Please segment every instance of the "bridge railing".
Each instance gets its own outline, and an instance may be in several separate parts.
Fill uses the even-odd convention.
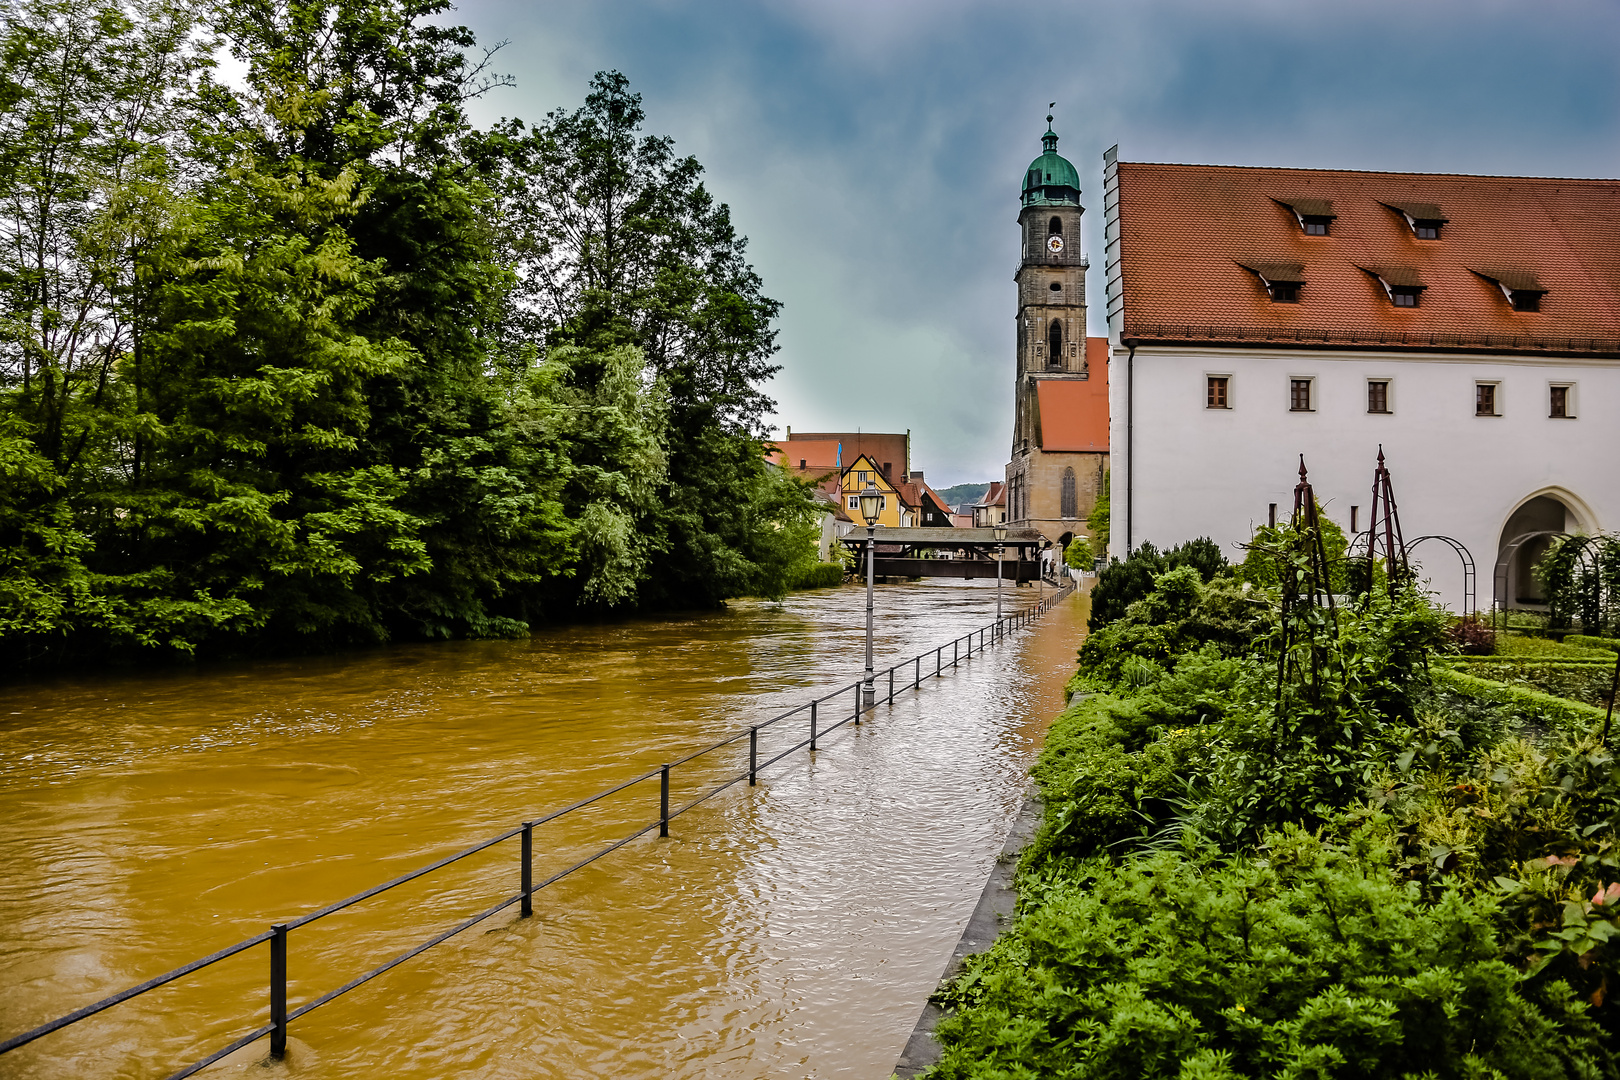
[[[0,1042],[0,1055],[262,944],[269,944],[269,1020],[171,1075],[167,1080],[181,1080],[268,1035],[272,1059],[284,1056],[290,1023],[516,904],[522,918],[533,914],[533,894],[655,830],[667,837],[671,821],[743,781],[754,786],[761,771],[802,749],[816,750],[818,739],[846,724],[860,725],[862,678],[834,690],[579,801],[517,825],[451,855],[286,922],[273,924],[267,930]],[[287,961],[290,932],[515,838],[520,840],[520,876],[518,891],[332,990],[289,1010],[287,999]],[[533,835],[535,828],[655,778],[659,780],[659,816],[548,877],[534,881]],[[1073,589],[1069,585],[1035,604],[874,674],[888,682],[883,702],[892,704],[897,688],[917,690],[926,682],[1040,617]],[[745,740],[749,746],[747,769],[729,777],[683,805],[670,806],[670,770]],[[808,713],[808,736],[763,761],[759,756],[759,732]],[[837,719],[823,725],[827,705],[848,696],[848,705],[833,705]],[[944,649],[951,649],[951,660],[945,662]]]

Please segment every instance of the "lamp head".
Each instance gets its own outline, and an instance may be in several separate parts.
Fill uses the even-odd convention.
[[[867,525],[872,526],[877,519],[881,508],[882,494],[875,486],[870,484],[860,494],[858,498],[860,511]]]
[[[1007,538],[1008,532],[1008,527],[1003,523],[997,523],[993,529],[994,538],[998,544]]]

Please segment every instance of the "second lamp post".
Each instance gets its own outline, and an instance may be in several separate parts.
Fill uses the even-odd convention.
[[[870,485],[859,494],[860,511],[867,525],[867,578],[865,664],[863,682],[861,708],[870,709],[875,705],[875,692],[873,658],[873,592],[875,568],[875,528],[882,504],[882,494],[875,486]]]
[[[996,616],[997,638],[1001,632],[1002,606],[1002,567],[1004,551],[1002,545],[1009,533],[1005,523],[997,523],[992,530],[997,546],[995,550],[997,565]]]

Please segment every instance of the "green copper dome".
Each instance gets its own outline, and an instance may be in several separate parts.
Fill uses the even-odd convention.
[[[1048,116],[1049,129],[1042,137],[1044,152],[1031,163],[1025,173],[1022,198],[1023,205],[1066,204],[1078,205],[1080,200],[1080,185],[1077,171],[1071,163],[1056,152],[1058,137],[1050,128],[1052,117]]]

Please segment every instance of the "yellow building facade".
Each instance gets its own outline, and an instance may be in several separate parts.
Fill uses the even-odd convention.
[[[887,527],[913,527],[917,519],[917,508],[906,504],[904,496],[898,488],[886,478],[876,464],[863,453],[844,471],[841,478],[841,492],[845,511],[858,527],[866,525],[860,512],[858,496],[869,484],[876,487],[883,497],[877,523]]]

